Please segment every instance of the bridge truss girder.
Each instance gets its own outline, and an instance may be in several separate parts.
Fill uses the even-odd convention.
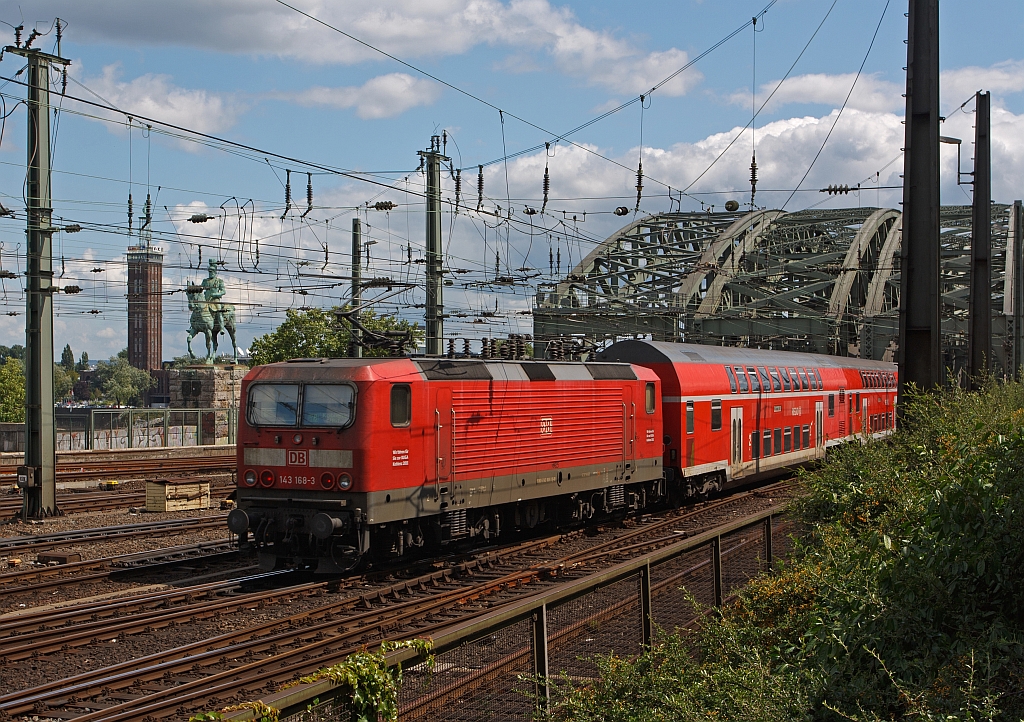
[[[533,333],[538,341],[567,336],[583,337],[598,343],[641,336],[662,340],[807,351],[888,360],[895,358],[898,325],[901,212],[892,209],[854,208],[789,212],[767,210],[747,213],[671,213],[648,216],[626,226],[595,247],[561,282],[538,286]],[[941,211],[942,323],[946,364],[952,368],[963,368],[966,351],[967,305],[970,276],[970,206],[944,206]],[[1007,336],[1008,318],[1003,298],[1010,205],[992,205],[993,358],[997,374],[1014,366],[1015,351]]]

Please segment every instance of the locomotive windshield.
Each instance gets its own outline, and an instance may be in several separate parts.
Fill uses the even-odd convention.
[[[303,395],[302,422],[303,426],[325,426],[340,427],[347,426],[352,417],[354,394],[354,390],[351,386],[343,384],[321,385],[306,384],[304,388]]]
[[[255,384],[249,388],[248,413],[250,423],[259,426],[292,426],[296,424],[298,408],[299,388],[297,384]]]
[[[306,384],[301,386],[296,384],[259,383],[250,386],[247,406],[249,423],[254,426],[296,426],[300,420],[302,426],[317,426],[346,427],[353,420],[355,389],[349,384]]]

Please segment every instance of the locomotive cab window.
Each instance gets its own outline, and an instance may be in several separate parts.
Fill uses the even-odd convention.
[[[318,426],[345,427],[352,421],[354,408],[355,391],[353,387],[347,384],[306,384],[303,389],[302,426]]]
[[[392,386],[390,396],[390,419],[392,427],[403,427],[408,426],[411,422],[411,387],[407,384],[396,384]]]
[[[721,400],[712,400],[711,405],[711,431],[717,431],[722,429],[722,404]]]
[[[646,413],[651,414],[655,412],[656,399],[655,390],[655,383],[647,383],[645,387],[645,407]]]
[[[247,410],[247,416],[251,426],[295,426],[297,421],[299,390],[298,384],[255,384],[249,387]]]

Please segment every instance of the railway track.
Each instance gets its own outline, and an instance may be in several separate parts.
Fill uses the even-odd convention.
[[[144,491],[126,491],[104,492],[83,491],[57,494],[57,504],[62,513],[67,514],[107,511],[144,506],[146,502],[146,495]],[[0,498],[0,517],[20,513],[22,506],[21,494]],[[211,483],[211,495],[216,496],[227,493],[235,487],[229,483]]]
[[[348,594],[338,601],[277,620],[29,689],[0,696],[0,714],[54,714],[84,722],[95,720],[165,719],[239,698],[252,698],[269,689],[337,661],[358,648],[384,639],[427,635],[459,621],[606,566],[628,556],[666,544],[745,515],[754,504],[764,509],[766,493],[782,493],[786,488],[778,484],[768,490],[736,495],[684,513],[676,513],[612,533],[613,538],[601,542],[580,534],[542,538],[486,554],[449,570],[435,571],[359,593]]]
[[[195,563],[209,564],[237,560],[240,555],[232,539],[225,539],[161,548],[144,552],[55,565],[37,566],[6,573],[0,575],[0,593],[8,597],[19,594],[33,594],[65,587],[71,584],[86,584],[117,580],[130,574],[134,577],[153,572],[165,571],[171,567]]]
[[[139,459],[118,461],[58,462],[56,469],[56,479],[63,481],[97,479],[135,479],[159,476],[164,479],[167,475],[190,474],[229,473],[235,470],[236,462],[234,457],[209,457],[198,456],[186,458],[154,459]],[[12,467],[0,472],[0,483],[14,483],[16,479],[16,469]]]
[[[226,514],[218,514],[199,518],[174,519],[59,532],[49,534],[29,535],[0,538],[0,555],[93,542],[109,541],[114,537],[120,538],[160,534],[205,530],[213,528],[226,529]]]

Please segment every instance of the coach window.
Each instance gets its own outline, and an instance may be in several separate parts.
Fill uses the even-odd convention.
[[[819,369],[812,369],[816,377],[819,390],[824,390],[824,385],[821,377]]]
[[[792,429],[793,450],[797,451],[801,450],[801,444],[800,427],[795,425]]]
[[[784,437],[784,452],[789,453],[792,449],[792,432],[791,427],[784,427],[783,431]]]
[[[772,434],[771,430],[766,429],[763,433],[763,457],[770,457],[772,454]]]
[[[726,366],[725,368],[728,377],[731,393],[737,393],[737,382],[733,372],[730,367]]]
[[[655,383],[647,383],[645,387],[645,405],[646,413],[653,414],[655,411],[656,398],[655,393]]]
[[[747,377],[742,366],[734,367],[739,384],[739,389],[740,393],[747,393],[749,389]]]
[[[783,440],[783,430],[780,428],[775,428],[774,431],[774,443],[775,453],[778,454],[783,452],[782,442]]]
[[[810,383],[807,374],[803,368],[797,369],[801,384],[802,390],[806,391],[811,389]]]
[[[835,416],[835,394],[828,394],[828,415],[830,418]]]
[[[722,404],[721,400],[712,400],[711,405],[711,431],[717,431],[722,429]]]
[[[778,371],[776,368],[770,368],[769,373],[771,377],[772,387],[775,392],[780,392],[782,389],[782,387]]]
[[[688,434],[694,433],[694,401],[686,401],[686,430]]]
[[[805,388],[807,387],[801,388],[801,384],[796,369],[791,367],[789,370],[793,383],[793,387],[794,391],[808,390]]]
[[[790,378],[786,367],[780,367],[779,369],[782,379],[784,390],[788,392],[792,390]]]
[[[408,426],[411,422],[411,387],[407,384],[396,384],[391,386],[390,403],[390,418],[392,427],[403,427]]]
[[[765,367],[758,367],[759,372],[761,380],[761,385],[765,392],[769,392],[771,390],[772,386],[771,380]]]
[[[760,432],[754,430],[751,435],[751,446],[752,458],[756,459],[760,458]]]
[[[810,425],[804,425],[802,428],[802,436],[803,446],[805,449],[810,447]]]
[[[753,367],[747,367],[747,371],[749,374],[751,386],[751,390],[755,393],[760,393],[761,389],[756,369]]]

